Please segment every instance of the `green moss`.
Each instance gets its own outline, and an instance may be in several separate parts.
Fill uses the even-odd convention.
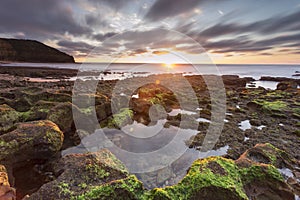
[[[289,95],[287,94],[289,93],[282,91],[273,91],[268,93],[264,96],[267,97],[271,98],[273,99],[277,99],[284,98]]]
[[[85,183],[80,183],[78,186],[83,189],[85,189],[89,186]]]
[[[85,108],[80,108],[79,110],[83,113],[87,115],[92,114],[93,108],[94,107],[89,107]]]
[[[18,112],[12,108],[5,104],[4,105],[0,105],[0,133],[3,132],[7,132],[15,126],[13,125],[19,121],[19,112]]]
[[[232,160],[226,159],[222,157],[210,157],[205,159],[197,160],[193,163],[187,174],[178,184],[162,188],[156,188],[152,190],[145,190],[142,185],[142,184],[133,174],[123,179],[115,180],[99,186],[92,186],[82,183],[78,185],[85,192],[75,195],[70,189],[69,185],[63,182],[59,184],[60,194],[67,196],[69,199],[78,200],[90,200],[107,199],[111,200],[118,199],[159,200],[184,200],[193,199],[203,192],[205,193],[207,188],[211,188],[219,192],[218,195],[224,195],[224,199],[229,199],[233,197],[240,199],[248,199],[243,188],[243,186],[254,181],[255,182],[274,180],[279,181],[284,181],[283,177],[275,167],[271,165],[263,164],[252,165],[246,168],[241,168]],[[97,165],[87,165],[86,169],[100,176],[109,176],[103,169]],[[269,147],[277,150],[277,148],[268,143]],[[208,198],[212,197],[211,191],[209,189]]]
[[[4,159],[5,158],[9,155],[11,155],[15,153],[17,150],[18,152],[19,145],[17,141],[15,140],[8,142],[4,141],[0,139],[0,160]]]
[[[82,200],[88,200],[109,199],[144,199],[144,194],[141,182],[137,180],[137,178],[133,175],[132,175],[128,177],[127,178],[111,182],[110,183],[99,186],[93,187],[87,192],[83,194],[78,196],[75,196],[71,199]]]
[[[58,184],[59,192],[59,194],[64,196],[67,195],[67,196],[72,195],[73,192],[70,190],[70,187],[68,183],[62,182]]]
[[[110,173],[106,171],[98,165],[94,164],[89,164],[87,165],[86,166],[86,170],[90,173],[96,176],[97,178],[102,179],[109,176],[110,174]]]
[[[113,121],[109,122],[112,123],[118,126],[119,127],[121,127],[125,125],[133,116],[133,111],[131,109],[127,108],[122,108],[119,113],[113,115]]]
[[[20,120],[23,121],[28,121],[32,115],[33,113],[31,110],[30,111],[22,112],[20,112]]]
[[[145,193],[145,199],[154,200],[171,200],[171,198],[168,193],[168,191],[167,193],[164,189],[160,188],[156,188],[151,191],[147,193]]]
[[[283,102],[284,101],[279,101],[279,100],[271,102],[262,100],[255,100],[254,102],[262,106],[262,108],[266,111],[282,111],[286,109],[287,107],[287,103]]]
[[[300,136],[300,130],[295,130],[294,132],[299,138]]]
[[[270,179],[270,178],[273,179],[281,181],[285,181],[284,180],[282,176],[278,170],[274,166],[270,165],[253,165],[247,168],[241,168],[240,171],[241,176],[244,184],[247,184],[253,181],[260,181]]]
[[[159,98],[155,97],[151,98],[148,100],[151,104],[155,105],[153,104],[160,104],[161,102],[161,100]]]
[[[293,117],[300,119],[300,108],[296,108],[292,109],[293,115],[292,113]]]
[[[248,199],[243,189],[238,168],[233,161],[220,157],[212,157],[203,160],[199,160],[194,162],[190,169],[188,173],[181,182],[176,185],[168,187],[164,189],[166,193],[159,192],[161,196],[162,194],[173,199],[189,199],[199,191],[203,188],[208,187],[214,186],[214,187],[227,189],[234,192],[242,198],[240,199]],[[226,171],[226,175],[222,175],[217,173],[213,173],[206,165],[210,162],[214,161],[216,162]]]
[[[51,149],[52,147],[57,148],[52,150],[59,150],[60,147],[63,140],[63,138],[59,138],[59,134],[58,136],[57,132],[61,133],[61,137],[63,137],[63,135],[59,129],[57,128],[59,127],[54,127],[53,130],[47,130],[45,135],[44,138],[50,145],[51,143]]]

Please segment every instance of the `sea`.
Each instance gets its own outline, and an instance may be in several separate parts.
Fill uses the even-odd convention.
[[[256,65],[238,64],[233,65],[225,64],[216,65],[208,64],[163,64],[157,63],[153,64],[145,63],[114,63],[112,64],[106,63],[42,63],[0,63],[0,66],[11,66],[34,67],[43,67],[63,69],[77,69],[81,71],[88,71],[92,70],[97,71],[108,71],[114,73],[126,73],[147,74],[174,73],[195,74],[208,75],[206,74],[225,75],[238,75],[241,77],[252,77],[257,80],[262,76],[282,77],[293,78],[300,78],[300,76],[295,76],[296,74],[300,75],[300,65],[277,65],[255,64]]]

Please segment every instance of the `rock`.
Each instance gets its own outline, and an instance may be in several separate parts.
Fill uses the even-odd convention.
[[[70,131],[72,127],[73,123],[73,113],[72,108],[76,109],[72,103],[67,102],[65,103],[60,103],[52,108],[49,112],[47,116],[47,119],[53,122],[58,125],[59,128],[64,132]]]
[[[8,177],[6,169],[3,165],[0,165],[0,200],[15,200],[16,194],[15,189],[10,187],[9,180],[8,182]]]
[[[293,188],[293,192],[298,196],[300,195],[300,184],[297,180],[297,179],[290,177],[287,179],[287,183]]]
[[[256,126],[260,126],[261,125],[261,121],[258,119],[251,119],[250,122],[251,125]]]
[[[245,87],[248,79],[247,80],[245,79],[239,78],[239,76],[235,75],[223,75],[222,77],[224,84],[227,88],[238,88],[242,87],[241,88]]]
[[[131,124],[133,122],[132,119],[133,115],[133,111],[131,109],[127,108],[121,108],[119,112],[114,114],[112,117],[108,118],[107,125],[107,127],[114,128],[121,128],[128,124]]]
[[[37,41],[31,40],[12,39],[8,39],[0,38],[0,61],[23,62],[30,62],[53,63],[74,63],[74,58],[71,56],[58,50],[43,44]]]
[[[275,77],[267,76],[263,76],[258,80],[263,81],[276,81],[274,82],[289,81],[294,79],[283,77]]]
[[[7,132],[12,129],[19,120],[19,113],[17,111],[5,104],[4,105],[0,105],[0,134],[3,133]]]
[[[157,188],[150,191],[152,199],[195,199],[199,200],[210,199],[218,200],[229,199],[248,199],[248,198],[261,200],[265,199],[288,200],[294,200],[294,195],[291,188],[287,185],[278,170],[273,165],[249,161],[246,165],[242,165],[241,159],[245,161],[244,157],[242,157],[236,162],[232,160],[219,157],[210,157],[208,158],[196,160],[189,169],[187,174],[178,184],[161,189],[162,188]]]
[[[20,164],[28,160],[37,159],[47,159],[51,156],[59,151],[62,145],[63,139],[63,133],[59,129],[56,124],[50,121],[44,120],[40,121],[36,121],[17,124],[16,128],[14,131],[4,134],[0,136],[0,161],[5,161],[11,164],[17,163]]]
[[[279,173],[276,168],[271,166],[259,165],[253,165],[245,170],[248,171],[243,174],[242,178],[244,178],[243,183],[244,181],[244,187],[245,191],[250,198],[250,199],[265,200],[269,199],[276,200],[294,200],[294,195],[292,189],[284,181],[284,180]]]
[[[208,199],[221,200],[225,199],[244,200],[248,199],[244,190],[243,185],[241,181],[238,168],[233,161],[224,158],[218,157],[212,157],[204,159],[196,160],[192,165],[189,170],[186,176],[176,185],[175,185],[161,189],[155,189],[150,192],[154,199],[197,199],[201,200]]]
[[[59,175],[57,179],[44,185],[35,193],[31,195],[28,199],[32,200],[39,199],[62,199],[60,200],[69,199],[138,199],[139,192],[143,192],[142,184],[133,175],[129,175],[128,172],[122,163],[112,154],[107,150],[103,149],[95,153],[77,154],[71,154],[64,157],[55,165],[54,169]]]
[[[294,195],[291,188],[285,183],[283,178],[277,169],[273,165],[251,161],[247,161],[244,155],[236,162],[232,160],[220,157],[211,157],[194,161],[187,174],[178,184],[163,188],[155,188],[149,191],[144,189],[142,183],[138,181],[134,175],[130,175],[121,162],[112,154],[107,150],[103,149],[95,153],[75,154],[71,154],[64,157],[58,162],[54,164],[53,170],[57,177],[55,180],[45,184],[36,192],[26,199],[29,199],[112,199],[195,199],[199,200],[210,199],[218,200],[229,199],[238,200],[257,199],[294,200]],[[165,173],[171,175],[165,178],[172,177],[171,173]],[[157,181],[156,174],[153,178]]]
[[[248,196],[252,199],[261,199],[290,200],[294,200],[294,196],[292,188],[286,184],[282,176],[274,166],[280,168],[283,166],[291,166],[292,161],[288,155],[283,151],[277,148],[270,144],[257,144],[256,146],[248,150],[243,154],[240,157],[235,163],[241,168],[241,172],[244,184],[244,188]]]
[[[282,90],[293,89],[297,89],[298,84],[296,82],[290,81],[284,81],[277,84],[277,90]]]
[[[44,120],[46,119],[48,114],[51,109],[52,108],[58,104],[56,102],[52,102],[40,100],[32,107],[31,108],[29,111],[22,113],[22,117],[21,117],[23,121],[29,121]]]
[[[29,87],[27,88],[22,88],[14,90],[15,98],[9,101],[7,101],[7,104],[11,107],[20,112],[24,112],[28,111],[39,101],[44,100],[42,101],[53,102],[69,102],[73,101],[71,95],[67,94],[45,91],[44,89],[40,88],[33,87],[33,88]]]
[[[107,101],[108,102],[105,102],[101,104],[96,105],[95,108],[96,115],[99,122],[106,119],[112,115],[111,102]]]
[[[277,167],[278,168],[289,167],[294,166],[292,165],[296,163],[295,162],[286,152],[275,147],[271,144],[267,143],[265,144],[258,144],[244,152],[236,162],[244,166],[246,163],[251,164],[254,162],[257,163],[271,164]]]

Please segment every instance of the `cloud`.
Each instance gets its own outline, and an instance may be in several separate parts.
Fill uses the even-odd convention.
[[[282,35],[284,36],[273,37],[273,38],[260,41],[259,41],[253,44],[256,46],[275,46],[284,45],[290,43],[294,43],[300,41],[300,33],[296,33],[298,34]]]
[[[131,4],[135,1],[133,0],[88,0],[88,2],[101,7],[101,6],[105,5],[110,7],[116,10],[118,10],[124,7],[128,4]]]
[[[91,33],[91,29],[80,24],[75,18],[75,14],[72,9],[71,5],[67,1],[57,0],[28,0],[24,1],[18,0],[2,0],[0,8],[0,31],[3,33],[9,33],[22,32],[27,36],[35,39],[49,37],[54,38],[58,35],[61,35],[67,32],[73,35],[79,35]]]
[[[212,26],[198,33],[199,36],[203,38],[210,38],[222,36],[224,35],[235,34],[253,33],[265,35],[266,34],[271,34],[292,31],[300,31],[300,11],[298,11],[285,16],[275,16],[267,19],[254,22],[246,24],[230,23],[219,23]]]
[[[108,27],[109,25],[108,21],[104,19],[103,19],[102,15],[99,15],[89,14],[85,16],[85,20],[87,24],[87,25],[95,27],[95,26],[98,27]]]
[[[146,53],[149,51],[146,49],[136,49],[132,51],[129,51],[129,54],[126,55],[130,56],[134,56]]]
[[[168,54],[169,52],[170,51],[166,51],[156,50],[157,51],[153,51],[152,54],[159,55]]]
[[[94,39],[101,42],[107,39],[116,35],[117,34],[119,33],[113,32],[108,32],[106,33],[101,33],[93,35],[93,39]]]
[[[72,53],[76,52],[80,52],[86,54],[90,53],[95,47],[95,46],[89,44],[84,42],[76,42],[64,40],[62,41],[57,42],[57,46],[58,44],[64,50],[68,52],[72,52]]]
[[[175,16],[191,10],[198,6],[202,1],[196,0],[156,0],[156,1],[152,6],[144,18],[150,21],[156,21],[161,20],[168,17],[173,17]]]

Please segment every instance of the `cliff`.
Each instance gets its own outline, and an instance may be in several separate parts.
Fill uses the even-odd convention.
[[[42,62],[47,63],[74,63],[74,59],[73,57],[54,48],[48,46],[40,42],[33,40],[10,39],[0,38],[0,61],[17,62],[34,62],[38,63]]]

